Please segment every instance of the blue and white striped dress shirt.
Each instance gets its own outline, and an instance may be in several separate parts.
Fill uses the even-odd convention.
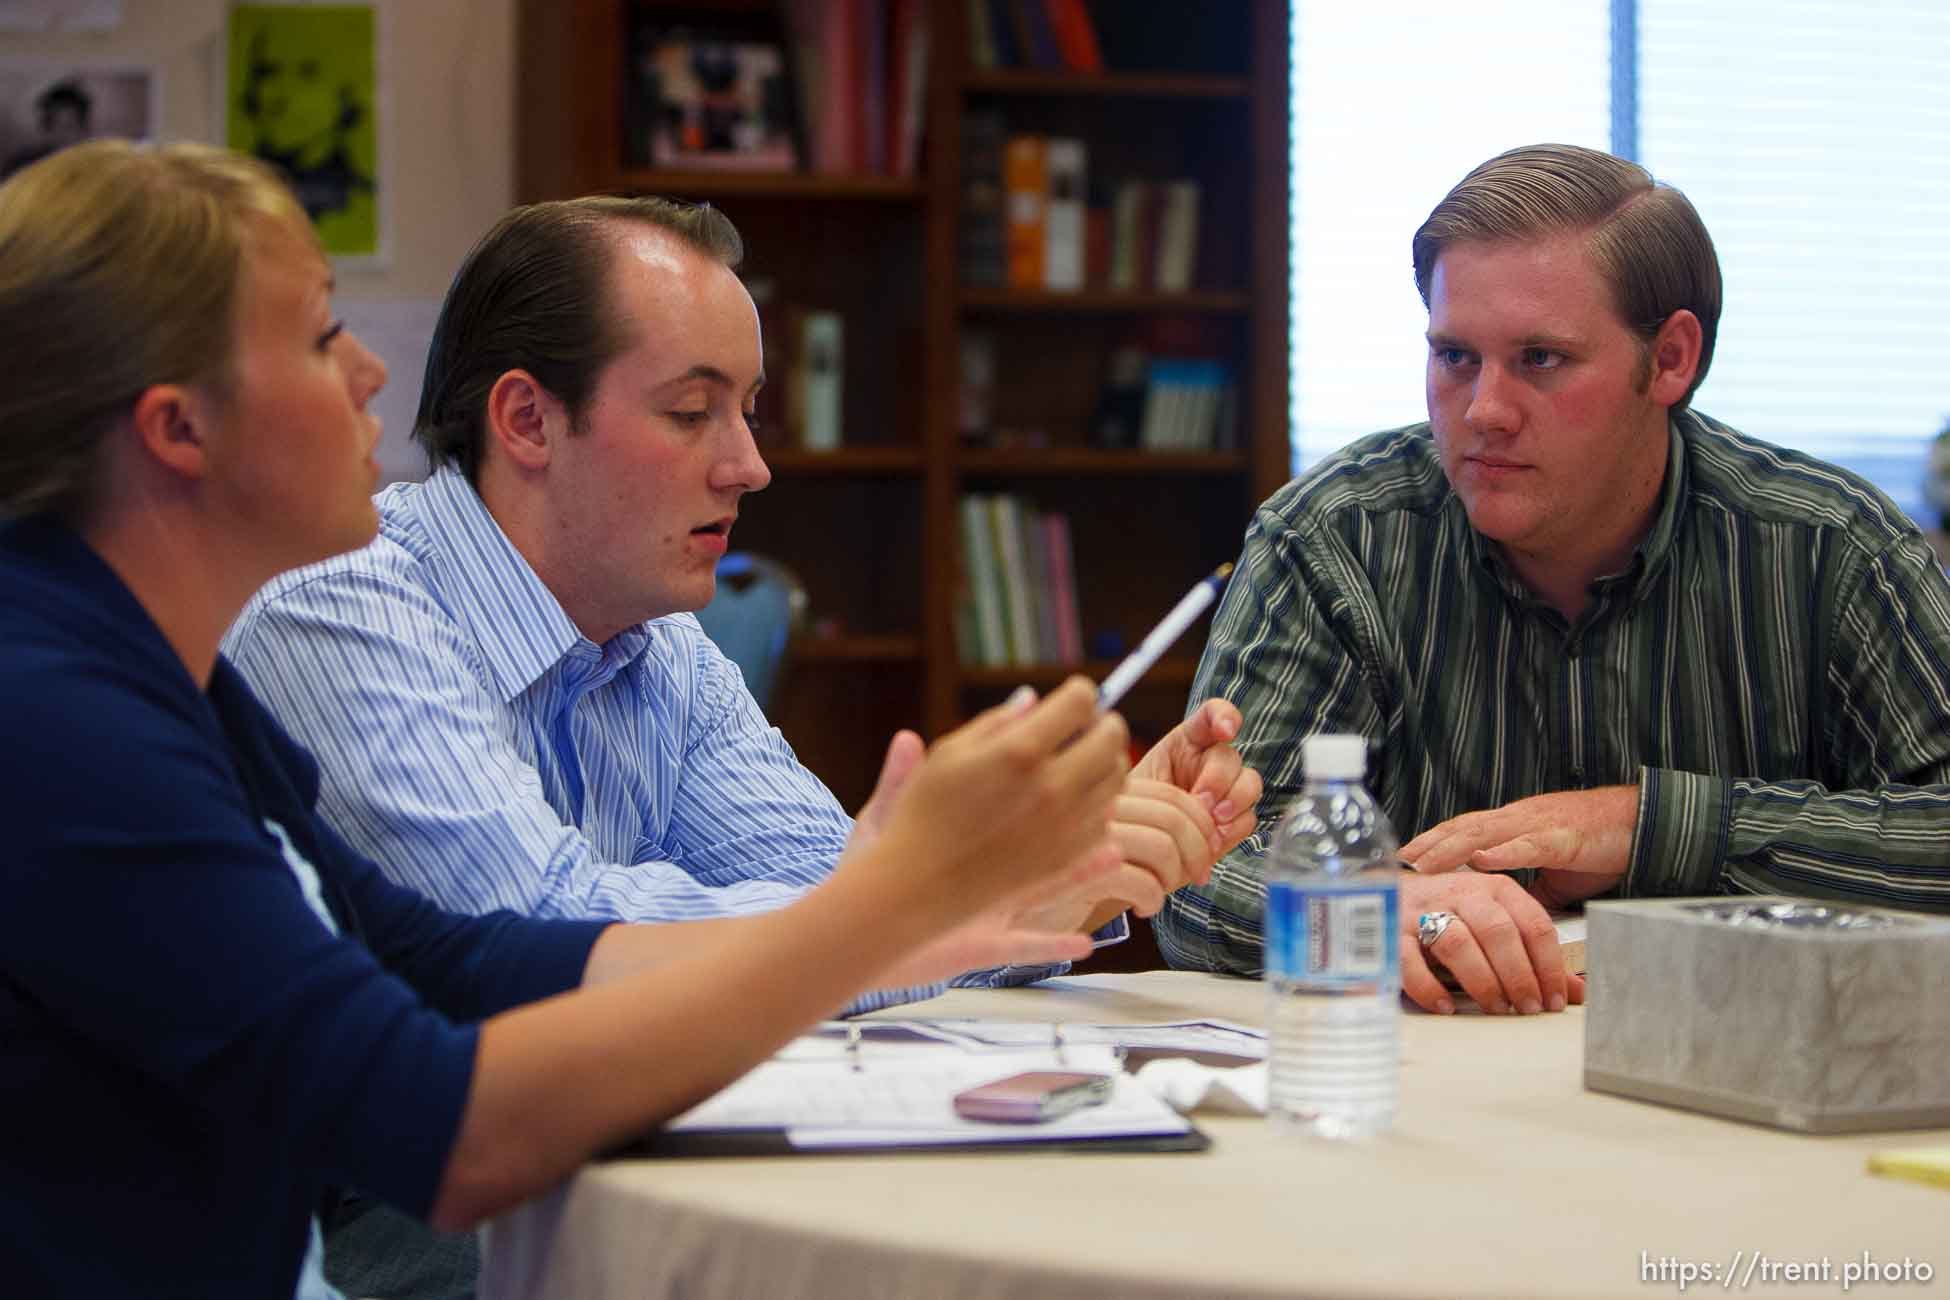
[[[445,466],[423,484],[394,485],[378,496],[382,533],[360,551],[284,575],[259,592],[222,646],[268,707],[321,762],[320,814],[399,882],[454,910],[661,922],[750,913],[784,905],[827,877],[845,844],[852,822],[764,717],[738,674],[687,613],[654,620],[597,645],[585,639],[458,472]],[[1018,983],[1044,977],[1057,967],[1007,967],[962,977],[957,984]],[[854,1008],[866,1009],[932,993],[926,989],[871,995]],[[1099,941],[1124,937],[1121,916]]]

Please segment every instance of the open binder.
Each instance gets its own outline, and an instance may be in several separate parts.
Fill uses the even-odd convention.
[[[725,1090],[660,1129],[610,1155],[628,1157],[1015,1151],[1144,1152],[1205,1150],[1211,1142],[1194,1124],[1122,1071],[1123,1054],[1117,1045],[1101,1042],[1024,1047],[1020,1042],[998,1046],[935,1028],[929,1022],[859,1021],[828,1027],[802,1038]],[[1108,1100],[1040,1123],[1000,1123],[964,1119],[953,1111],[953,1096],[963,1090],[1024,1070],[1052,1068],[1104,1071],[1115,1080]]]
[[[1100,1153],[1198,1152],[1210,1148],[1210,1138],[1187,1121],[1181,1134],[1138,1137],[1059,1137],[1035,1133],[1036,1125],[993,1126],[1015,1130],[978,1143],[927,1143],[794,1146],[784,1130],[659,1131],[608,1154],[612,1158],[688,1158],[728,1156],[939,1154],[972,1154],[1026,1151]]]

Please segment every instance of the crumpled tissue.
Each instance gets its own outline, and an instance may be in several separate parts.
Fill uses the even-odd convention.
[[[1138,1083],[1181,1113],[1198,1112],[1240,1115],[1265,1115],[1268,1102],[1268,1067],[1264,1061],[1235,1067],[1212,1067],[1184,1057],[1154,1060],[1137,1069],[1134,1077]]]

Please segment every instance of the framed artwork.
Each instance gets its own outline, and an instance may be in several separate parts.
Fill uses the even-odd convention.
[[[160,106],[160,79],[156,70],[145,66],[20,57],[0,58],[0,179],[69,143],[103,137],[153,140]]]
[[[627,66],[626,161],[629,165],[676,169],[760,171],[795,170],[802,160],[791,57],[782,27],[774,16],[761,10],[742,14],[734,11],[686,17],[661,13],[644,13],[633,31]]]
[[[384,253],[380,136],[377,122],[378,62],[376,5],[366,4],[236,4],[229,9],[224,86],[225,143],[274,165],[286,176],[332,257],[378,261]]]

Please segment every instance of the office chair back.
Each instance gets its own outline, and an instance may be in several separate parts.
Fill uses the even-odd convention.
[[[707,635],[741,670],[749,690],[769,717],[791,642],[804,622],[807,600],[803,585],[791,570],[773,559],[747,552],[733,552],[724,556],[717,565],[715,597],[697,616]]]

